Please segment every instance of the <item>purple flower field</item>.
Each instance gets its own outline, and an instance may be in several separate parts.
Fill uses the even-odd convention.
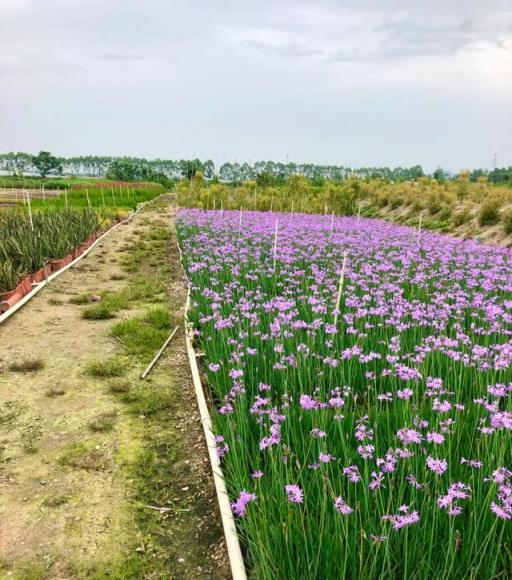
[[[371,220],[316,215],[182,210],[177,219],[178,235],[192,289],[192,320],[205,362],[219,453],[248,564],[254,578],[398,578],[507,578],[512,568],[512,400],[512,251]],[[343,281],[340,277],[345,252],[346,262]]]

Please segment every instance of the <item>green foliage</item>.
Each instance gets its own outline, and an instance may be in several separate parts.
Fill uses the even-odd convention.
[[[454,225],[458,227],[464,224],[469,222],[472,218],[472,214],[466,209],[459,211],[453,215],[453,221]]]
[[[90,297],[88,294],[82,293],[84,294],[79,294],[71,297],[68,302],[71,304],[79,305],[88,304],[90,301]]]
[[[32,163],[36,168],[39,172],[42,178],[45,178],[48,173],[53,172],[62,173],[62,167],[57,157],[53,156],[50,152],[46,151],[40,151],[38,155],[34,156],[32,159]]]
[[[16,208],[5,209],[0,215],[0,291],[11,290],[22,275],[32,273],[43,267],[50,258],[58,259],[68,254],[100,228],[100,221],[96,212],[87,209],[62,211],[46,210],[33,212],[31,225],[29,211]]]
[[[500,208],[498,203],[494,201],[490,201],[482,205],[479,215],[479,224],[482,226],[486,226],[493,225],[499,222],[500,218]]]
[[[102,360],[92,361],[86,366],[86,371],[90,376],[98,378],[106,378],[119,377],[125,374],[127,370],[127,361],[119,357],[112,357]]]
[[[202,172],[203,166],[201,162],[197,159],[193,160],[184,160],[180,161],[180,167],[181,175],[187,179],[190,180],[195,176],[197,172]]]
[[[169,334],[171,326],[170,316],[168,310],[161,307],[156,307],[148,310],[144,316],[122,321],[114,325],[110,330],[111,335],[119,339],[125,348],[127,353],[147,359],[154,355],[164,342]]]
[[[126,181],[130,181],[145,180],[152,181],[155,173],[147,164],[140,163],[127,159],[116,159],[109,165],[107,173],[107,179]]]
[[[511,209],[504,211],[501,217],[502,223],[503,221],[503,226],[505,231],[508,235],[512,235],[512,209]]]
[[[82,318],[89,320],[105,320],[110,319],[115,317],[115,315],[109,307],[103,301],[88,307],[82,311]]]

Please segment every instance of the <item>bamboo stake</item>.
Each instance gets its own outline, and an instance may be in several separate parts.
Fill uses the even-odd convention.
[[[91,209],[91,203],[88,192],[88,189],[85,189],[86,196],[88,204],[89,209]]]
[[[34,231],[34,227],[32,214],[31,207],[30,196],[28,192],[27,193],[27,199],[29,218],[30,224],[32,232]]]
[[[273,252],[273,269],[275,272],[276,267],[277,253],[278,231],[278,220],[276,220],[275,225],[274,245]]]
[[[345,271],[347,256],[347,251],[344,251],[343,255],[343,259],[341,272],[338,287],[338,291],[336,305],[334,321],[334,325],[336,326],[338,321],[339,311],[341,301],[341,297],[344,280]]]
[[[67,189],[64,190],[65,202],[65,207],[67,211],[69,209],[68,202]]]
[[[151,362],[146,369],[141,375],[140,379],[145,379],[156,363],[161,356],[165,349],[169,344],[175,335],[179,328],[179,325],[175,327],[175,328],[171,334],[166,340]]]
[[[105,208],[105,204],[106,206],[105,202],[104,191],[103,187],[101,187],[102,203]]]
[[[358,224],[360,222],[361,208],[361,203],[359,203],[358,208],[357,220]]]

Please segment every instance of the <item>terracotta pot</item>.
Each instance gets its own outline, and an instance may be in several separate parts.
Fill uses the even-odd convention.
[[[63,259],[51,259],[47,262],[51,269],[52,274],[53,273],[61,269],[65,264],[63,263]]]
[[[12,290],[11,290],[3,292],[0,293],[0,301],[4,301],[8,299],[14,294],[15,290],[16,289]]]
[[[8,310],[24,297],[26,293],[26,285],[20,284],[14,290],[0,294],[0,312],[4,312]]]
[[[63,266],[65,266],[69,264],[73,261],[73,253],[70,253],[68,254],[62,258],[63,262]]]
[[[18,285],[16,289],[17,292],[18,290],[21,294],[23,296],[29,293],[32,289],[32,283],[31,276],[27,275],[21,281]]]
[[[51,269],[47,263],[46,265],[32,274],[30,276],[31,281],[33,284],[36,283],[40,283],[44,281],[51,273]]]

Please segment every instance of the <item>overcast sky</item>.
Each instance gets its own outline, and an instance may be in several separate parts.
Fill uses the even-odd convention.
[[[474,0],[345,0],[0,0],[0,151],[48,149],[59,155],[92,154],[132,155],[167,158],[210,157],[218,164],[225,160],[252,161],[266,159],[351,165],[421,165],[429,171],[440,165],[453,171],[465,167],[491,167],[496,153],[498,165],[512,165],[512,1]]]

